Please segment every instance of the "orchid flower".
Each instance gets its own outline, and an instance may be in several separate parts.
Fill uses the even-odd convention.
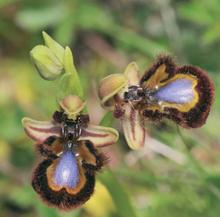
[[[164,118],[171,119],[179,125],[185,128],[192,128],[201,127],[205,122],[208,116],[214,97],[214,87],[212,82],[205,71],[200,68],[193,66],[177,66],[169,56],[160,56],[150,68],[141,78],[137,64],[134,62],[130,63],[123,74],[112,74],[100,81],[99,88],[99,96],[103,107],[113,112],[115,118],[119,118],[122,122],[122,126],[125,137],[128,144],[132,149],[136,149],[144,145],[147,141],[147,132],[144,126],[144,120],[158,121]]]
[[[118,135],[117,131],[111,128],[93,125],[89,121],[89,116],[82,113],[85,103],[77,96],[73,95],[69,95],[59,102],[60,110],[55,112],[51,121],[38,121],[28,118],[23,118],[22,122],[27,135],[36,142],[36,146],[40,153],[45,158],[37,167],[33,175],[32,185],[35,190],[41,197],[48,204],[65,210],[75,208],[86,202],[90,197],[94,190],[96,172],[100,170],[106,162],[106,156],[97,149],[98,148],[114,144],[118,139]]]

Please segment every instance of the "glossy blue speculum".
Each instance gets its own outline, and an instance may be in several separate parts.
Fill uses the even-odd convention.
[[[194,98],[194,94],[193,85],[192,81],[188,79],[177,79],[179,80],[175,80],[158,89],[158,90],[154,95],[155,98],[159,101],[169,102],[171,103],[184,104],[189,102]]]
[[[54,173],[53,180],[56,185],[65,187],[72,188],[76,187],[79,181],[79,173],[76,156],[75,155],[72,151],[65,151],[60,157],[59,161],[57,165]]]

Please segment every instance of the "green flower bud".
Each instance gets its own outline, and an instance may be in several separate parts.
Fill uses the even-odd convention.
[[[59,58],[57,58],[57,56],[52,50],[45,46],[41,45],[37,45],[31,50],[30,54],[33,61],[35,65],[38,72],[39,72],[40,76],[46,80],[54,80],[62,73],[63,69],[63,65]]]
[[[45,32],[43,31],[42,33],[44,40],[46,46],[52,51],[62,64],[63,64],[64,54],[64,48],[52,38]]]

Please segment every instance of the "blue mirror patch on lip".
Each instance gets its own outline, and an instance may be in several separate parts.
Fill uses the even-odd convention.
[[[158,90],[154,95],[155,98],[159,101],[169,102],[172,103],[183,104],[188,103],[193,100],[194,96],[193,83],[191,80],[187,79],[179,79],[173,81],[158,89]]]
[[[54,174],[53,180],[56,185],[65,187],[72,188],[76,187],[79,181],[79,172],[77,162],[75,155],[72,151],[66,151],[61,155],[58,163],[55,169]]]

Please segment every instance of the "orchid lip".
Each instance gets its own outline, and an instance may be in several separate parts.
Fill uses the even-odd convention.
[[[79,179],[79,174],[76,157],[74,153],[70,151],[66,151],[64,152],[63,152],[56,167],[53,178],[55,184],[59,186],[62,186],[72,188],[76,187],[78,183]]]
[[[186,103],[190,101],[194,98],[194,94],[192,85],[192,81],[185,79],[178,79],[180,80],[176,80],[158,89],[159,90],[155,92],[154,97],[161,101],[171,102],[175,103],[179,103],[181,104]]]

